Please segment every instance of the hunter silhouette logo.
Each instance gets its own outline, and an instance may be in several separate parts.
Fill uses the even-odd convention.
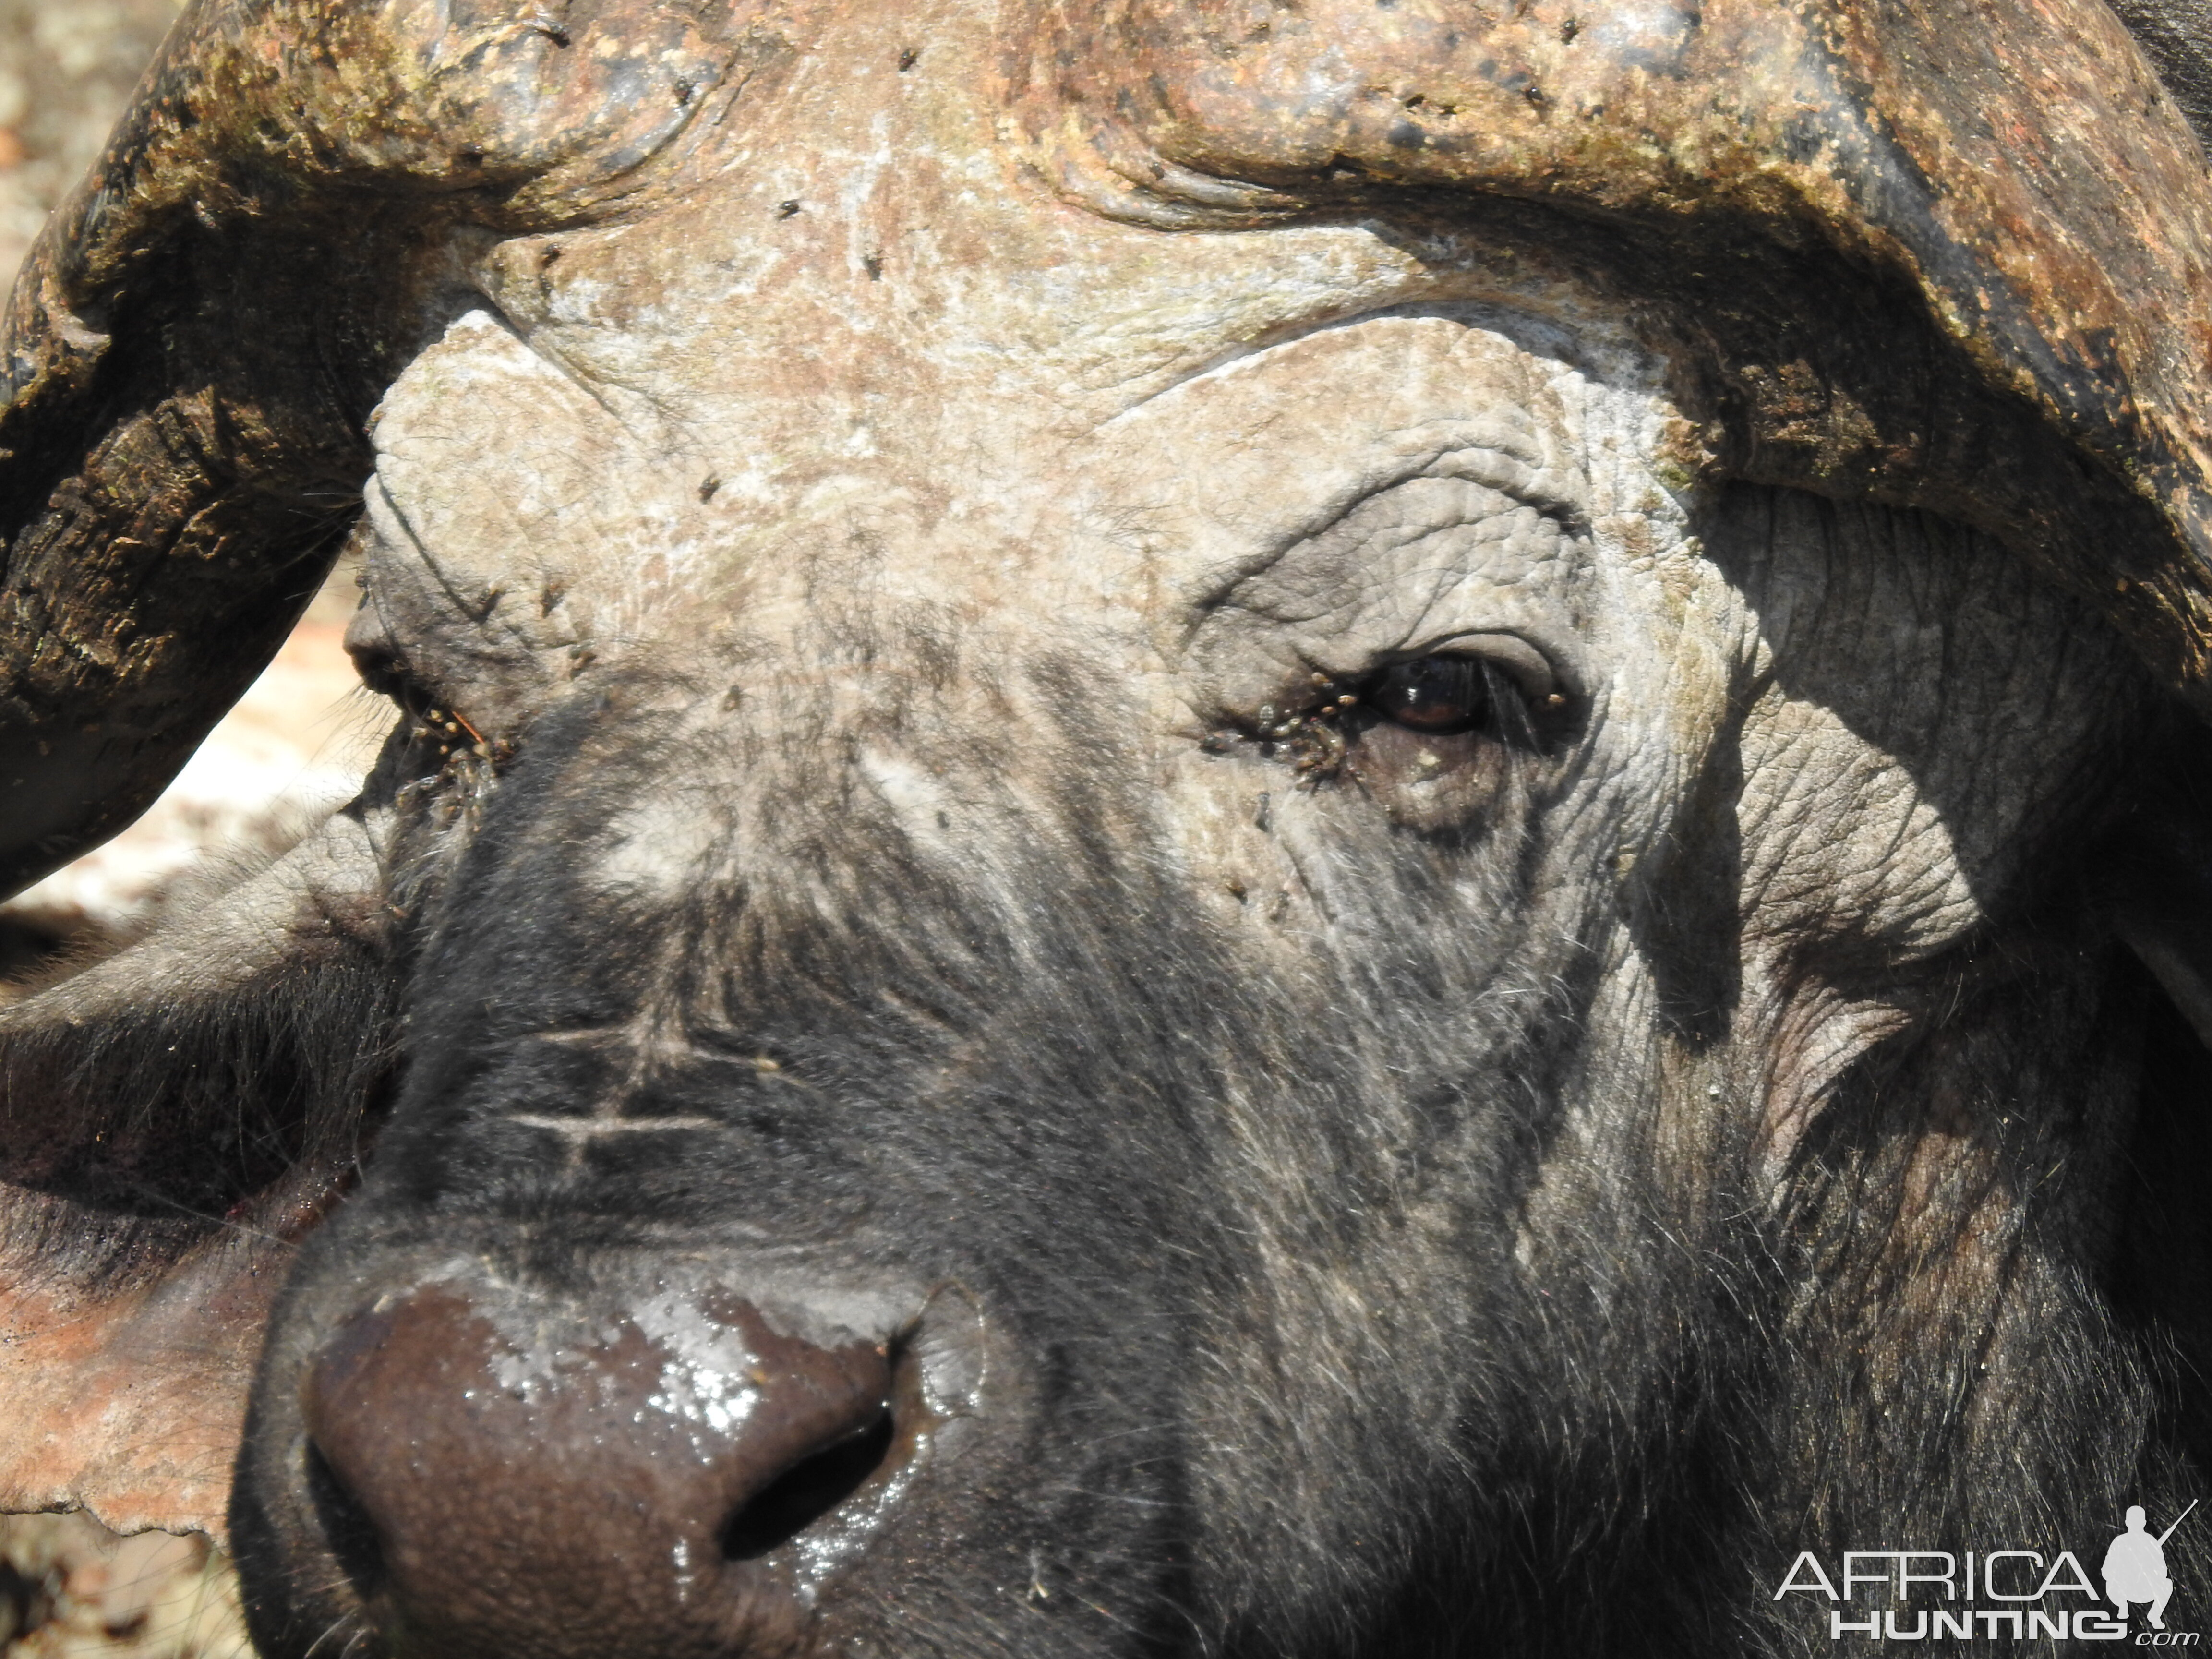
[[[2163,1613],[2174,1589],[2166,1569],[2163,1546],[2199,1500],[2194,1500],[2164,1532],[2153,1538],[2146,1530],[2146,1512],[2142,1506],[2131,1506],[2125,1514],[2126,1530],[2112,1541],[2103,1562],[2102,1575],[2108,1597],[2122,1619],[2128,1617],[2130,1603],[2149,1603],[2148,1622],[2154,1630],[2165,1629]]]
[[[1948,1551],[1899,1548],[1844,1551],[1832,1572],[1814,1551],[1802,1552],[1773,1593],[1775,1600],[1798,1594],[1826,1601],[1830,1640],[2037,1642],[2129,1642],[2138,1647],[2197,1647],[2202,1633],[2167,1631],[2165,1615],[2175,1590],[2163,1547],[2200,1501],[2193,1499],[2162,1533],[2150,1534],[2143,1506],[2127,1509],[2124,1531],[2112,1539],[2101,1562],[2102,1594],[2075,1553],[2014,1548]],[[2131,1628],[2130,1619],[2139,1607],[2148,1628]]]

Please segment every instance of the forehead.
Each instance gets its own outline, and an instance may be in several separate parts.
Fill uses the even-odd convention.
[[[534,654],[562,680],[562,653],[701,634],[787,636],[822,613],[823,592],[951,608],[1154,625],[1210,567],[1300,533],[1340,503],[1455,449],[1494,447],[1562,501],[1580,493],[1561,466],[1565,387],[1607,384],[1654,408],[1659,368],[1625,325],[1629,307],[1533,245],[1382,219],[1240,230],[1167,230],[1120,222],[1061,198],[1032,169],[969,30],[935,35],[908,69],[890,37],[839,32],[702,143],[684,179],[619,223],[482,248],[471,276],[492,305],[463,317],[404,373],[379,411],[370,516],[390,608],[421,658],[443,638],[467,678]],[[1663,422],[1638,418],[1636,441],[1651,447]]]
[[[834,547],[896,550],[908,573],[954,558],[958,594],[989,587],[976,548],[1034,580],[1048,549],[1085,544],[1083,569],[1111,568],[1137,520],[1218,529],[1227,509],[1248,542],[1268,502],[1297,519],[1436,444],[1466,446],[1472,420],[1534,467],[1563,415],[1555,381],[1601,382],[1654,398],[1659,366],[1626,326],[1626,305],[1533,247],[1461,230],[1374,221],[1237,231],[1165,231],[1106,219],[1045,189],[961,73],[903,74],[870,49],[830,110],[811,109],[803,83],[750,116],[754,148],[738,142],[707,175],[629,222],[586,233],[508,240],[483,252],[476,276],[498,311],[466,316],[415,362],[386,399],[376,426],[380,527],[401,556],[431,551],[450,577],[488,592],[534,570],[582,601],[595,588],[623,612],[614,630],[665,631],[671,595],[757,610],[763,569],[787,572]]]
[[[572,374],[647,447],[684,450],[712,464],[719,494],[776,510],[856,463],[972,449],[978,466],[999,444],[1063,441],[1224,358],[1342,318],[1413,301],[1485,301],[1565,319],[1590,350],[1623,347],[1625,306],[1560,269],[1542,247],[1393,218],[1240,230],[1164,229],[1119,222],[1058,194],[1012,123],[987,19],[963,8],[907,40],[893,28],[823,27],[785,74],[748,92],[700,141],[682,170],[618,224],[499,244],[477,260],[473,276],[533,349]]]
[[[1626,327],[1629,307],[1589,280],[1549,268],[1538,252],[1462,231],[1410,236],[1388,222],[1175,234],[1104,220],[1052,198],[1016,173],[994,190],[928,204],[895,193],[880,216],[927,221],[912,227],[780,213],[769,191],[706,194],[643,223],[580,238],[507,244],[487,261],[487,287],[520,339],[576,380],[644,447],[695,453],[718,464],[719,491],[779,507],[857,461],[963,459],[988,471],[994,441],[1074,442],[1180,386],[1273,346],[1389,308],[1427,309],[1502,328],[1540,353],[1588,365],[1609,378],[1653,379],[1650,355]],[[528,284],[510,280],[513,267],[545,266]],[[947,238],[947,218],[969,221],[964,237]]]
[[[1195,331],[1191,369],[1093,398],[1097,419],[1074,419],[1069,399],[1010,370],[978,386],[908,357],[913,382],[856,389],[811,364],[801,392],[765,372],[757,382],[710,356],[682,414],[617,380],[603,385],[483,312],[465,315],[393,387],[380,417],[369,512],[387,572],[431,570],[463,611],[506,610],[519,638],[659,637],[742,616],[755,632],[820,611],[826,583],[846,603],[867,592],[967,610],[1064,613],[1067,601],[1169,628],[1206,592],[1323,532],[1368,497],[1419,479],[1468,481],[1582,530],[1610,515],[1680,515],[1662,480],[1682,427],[1642,360],[1617,349],[1594,363],[1557,317],[1442,301],[1326,321],[1271,341],[1238,343]],[[563,601],[557,621],[512,603],[532,580]]]

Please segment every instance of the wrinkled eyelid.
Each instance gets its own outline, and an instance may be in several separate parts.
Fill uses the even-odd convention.
[[[1427,449],[1398,457],[1395,465],[1362,479],[1316,505],[1310,516],[1244,568],[1243,575],[1267,568],[1296,549],[1322,540],[1347,526],[1363,511],[1407,488],[1425,484],[1464,483],[1492,493],[1550,521],[1569,537],[1587,533],[1589,527],[1586,501],[1577,499],[1582,493],[1534,457],[1519,455],[1499,443],[1469,443]],[[1447,529],[1450,524],[1441,514],[1431,530]]]
[[[384,624],[372,592],[365,592],[364,600],[348,625],[343,645],[362,684],[371,691],[388,698],[410,718],[420,718],[426,710],[453,708],[453,701],[428,683]]]
[[[1353,521],[1359,514],[1401,491],[1442,484],[1463,484],[1495,495],[1548,522],[1562,535],[1571,538],[1585,535],[1590,528],[1586,501],[1577,498],[1583,494],[1550,469],[1499,447],[1469,446],[1402,458],[1401,465],[1328,504],[1282,550],[1321,538]],[[1453,518],[1438,500],[1428,509],[1437,515],[1431,532],[1481,522],[1492,514]]]
[[[397,696],[394,687],[404,671],[404,656],[386,627],[374,594],[364,586],[362,599],[347,624],[343,645],[363,683],[374,690]]]
[[[1322,545],[1352,527],[1358,514],[1402,488],[1427,483],[1462,482],[1489,489],[1547,523],[1565,544],[1577,542],[1588,528],[1574,505],[1552,494],[1490,482],[1476,477],[1420,469],[1329,506],[1327,514],[1253,554],[1207,572],[1204,585],[1189,600],[1189,627],[1195,631],[1212,612],[1236,605],[1237,594],[1249,583],[1273,575],[1304,550]],[[1376,534],[1387,534],[1401,544],[1411,545],[1492,520],[1439,514],[1431,522],[1398,524],[1362,536],[1362,545],[1370,544]],[[1441,567],[1455,578],[1461,574],[1455,566]]]
[[[1425,465],[1400,479],[1393,487],[1428,478],[1462,481],[1498,492],[1550,520],[1569,535],[1586,534],[1590,526],[1586,489],[1561,477],[1536,456],[1524,457],[1502,447],[1471,445],[1446,450],[1431,457]]]
[[[1538,703],[1553,694],[1571,690],[1548,655],[1517,635],[1504,633],[1471,633],[1447,636],[1392,655],[1392,661],[1407,661],[1431,656],[1460,656],[1477,658],[1498,669],[1514,683],[1526,700]]]

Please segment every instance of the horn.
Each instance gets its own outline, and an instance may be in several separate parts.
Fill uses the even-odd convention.
[[[627,0],[544,4],[398,0],[198,0],[173,30],[94,172],[52,218],[16,282],[0,338],[0,892],[12,892],[125,826],[148,805],[274,653],[335,556],[371,462],[363,426],[375,399],[438,319],[467,232],[540,233],[592,222],[667,178],[687,130],[788,49],[738,21],[738,8]]]
[[[1528,0],[1513,6],[1325,0],[1269,9],[1227,0],[1056,0],[1013,88],[1040,173],[1103,212],[1164,226],[1249,224],[1387,201],[1617,278],[1626,306],[1650,298],[1693,331],[1671,344],[1678,402],[1710,424],[1702,462],[1737,477],[1933,507],[1993,532],[2107,614],[2163,680],[2212,709],[2212,187],[2196,137],[2125,27],[2100,0],[2022,0],[1994,11],[1963,0]],[[2200,0],[2135,0],[2130,9],[2183,21]]]

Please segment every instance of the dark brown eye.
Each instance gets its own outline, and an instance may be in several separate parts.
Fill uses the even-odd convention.
[[[1387,666],[1370,682],[1363,700],[1370,709],[1395,723],[1427,734],[1447,735],[1466,732],[1483,723],[1490,711],[1489,682],[1480,659],[1461,655],[1434,655]]]

